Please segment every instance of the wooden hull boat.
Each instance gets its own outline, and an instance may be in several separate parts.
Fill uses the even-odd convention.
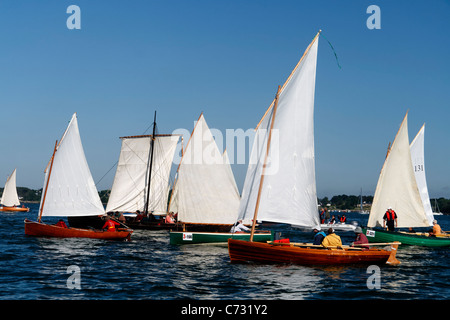
[[[0,207],[0,211],[7,212],[29,212],[29,208],[25,207],[10,207],[2,206],[4,207]]]
[[[30,236],[45,237],[73,238],[91,238],[95,239],[116,240],[129,240],[130,236],[133,231],[129,229],[123,228],[119,228],[112,232],[95,229],[66,228],[65,228],[54,225],[50,225],[32,221],[25,219],[25,234]]]
[[[189,244],[212,243],[226,243],[230,239],[237,239],[249,241],[250,237],[250,233],[241,233],[219,232],[192,232],[170,231],[170,244]],[[262,242],[273,241],[273,233],[269,231],[267,232],[260,232],[254,234],[254,241]]]
[[[378,229],[372,229],[362,228],[363,232],[366,236],[370,242],[386,242],[399,241],[403,244],[410,245],[430,247],[443,247],[450,246],[450,237],[430,237],[424,234],[411,233],[391,231],[387,231]]]
[[[368,264],[398,264],[400,263],[395,257],[398,246],[398,243],[391,245],[391,250],[373,249],[364,250],[356,248],[350,248],[340,249],[336,248],[330,249],[312,245],[289,243],[262,243],[245,241],[233,239],[228,240],[229,255],[232,263],[255,262],[260,263],[283,264],[318,265]]]

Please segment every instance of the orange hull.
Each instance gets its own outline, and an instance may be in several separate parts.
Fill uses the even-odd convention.
[[[25,207],[10,207],[2,206],[4,207],[0,207],[0,211],[11,212],[29,212],[29,208]]]
[[[240,240],[228,239],[229,256],[232,263],[249,262],[288,264],[313,265],[331,265],[354,264],[382,264],[386,263],[398,265],[399,261],[395,259],[397,244],[390,251],[379,249],[362,250],[340,249],[331,249],[308,247],[301,247],[293,245],[273,244],[268,243],[252,242]]]
[[[91,229],[69,228],[65,228],[54,225],[49,225],[32,221],[25,219],[25,234],[30,236],[47,237],[72,238],[89,238],[111,240],[122,240],[129,239],[133,230],[119,228],[117,231],[111,232],[100,230]]]

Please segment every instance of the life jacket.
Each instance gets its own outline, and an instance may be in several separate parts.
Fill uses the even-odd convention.
[[[55,225],[63,228],[67,228],[67,226],[64,221],[57,221],[59,222]]]
[[[106,221],[103,227],[103,229],[107,228],[107,231],[110,232],[114,232],[115,230],[115,226],[118,225],[117,223],[111,220],[107,220],[109,221]]]
[[[394,221],[395,219],[395,211],[390,212],[388,211],[390,210],[386,211],[386,216],[388,221]]]
[[[346,217],[341,217],[340,220],[340,222],[343,222],[341,223],[346,222]]]

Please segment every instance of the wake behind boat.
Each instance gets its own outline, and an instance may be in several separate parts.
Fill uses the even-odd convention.
[[[41,223],[41,217],[46,216],[73,217],[82,216],[103,216],[105,212],[90,172],[84,153],[79,133],[76,114],[74,114],[60,142],[56,142],[53,154],[45,172],[44,189],[40,205],[38,221],[34,222],[27,219],[24,222],[26,235],[39,237],[82,238],[111,239],[117,240],[130,239],[132,229],[115,227],[115,223],[109,220],[105,224],[106,230],[70,228],[63,223],[55,225]]]

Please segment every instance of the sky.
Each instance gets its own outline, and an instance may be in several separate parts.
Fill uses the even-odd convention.
[[[73,113],[77,113],[81,137],[91,172],[99,190],[111,188],[121,143],[119,136],[150,134],[155,110],[159,133],[171,133],[182,128],[190,132],[202,111],[210,128],[224,132],[228,129],[253,130],[274,98],[278,85],[282,85],[317,32],[321,29],[318,55],[315,100],[315,142],[317,193],[319,197],[347,194],[373,195],[389,142],[393,141],[404,115],[408,112],[410,142],[425,122],[425,165],[430,197],[450,197],[450,116],[450,1],[319,0],[315,1],[289,0],[131,0],[102,1],[64,0],[1,0],[0,5],[0,132],[1,136],[0,185],[17,167],[17,186],[39,189],[43,186],[44,170],[51,156],[55,142],[61,137]],[[66,22],[73,15],[66,10],[71,4],[80,7],[80,29],[69,29]],[[369,29],[366,22],[373,15],[366,10],[371,4],[379,7],[380,29]],[[232,166],[239,189],[243,186],[247,165],[243,163]]]

